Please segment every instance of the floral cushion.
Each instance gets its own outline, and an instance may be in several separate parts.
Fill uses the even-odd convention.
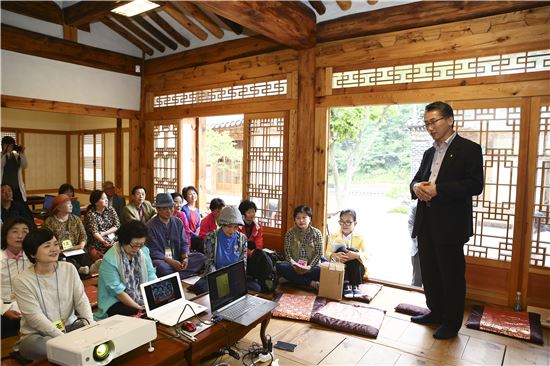
[[[530,342],[542,345],[543,341],[542,331],[540,319],[540,315],[532,312],[516,312],[511,310],[501,309],[485,306],[473,306],[472,310],[468,319],[465,325],[469,328],[490,332],[524,340]]]
[[[326,300],[324,298],[320,298],[314,295],[298,295],[283,293],[275,297],[275,300],[280,304],[273,311],[273,316],[278,317],[300,320],[309,321],[313,313],[326,304]]]

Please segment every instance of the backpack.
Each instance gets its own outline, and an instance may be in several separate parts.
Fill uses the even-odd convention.
[[[255,249],[247,260],[247,275],[258,282],[262,288],[262,292],[269,293],[273,293],[277,285],[276,259],[274,258],[268,253],[260,249]]]

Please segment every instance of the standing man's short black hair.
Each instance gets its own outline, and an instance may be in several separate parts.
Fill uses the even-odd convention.
[[[15,145],[16,143],[15,139],[11,136],[4,136],[1,141],[1,145]]]
[[[436,110],[440,113],[442,117],[447,118],[453,118],[454,120],[454,113],[452,107],[448,104],[444,102],[438,101],[427,104],[425,108],[425,112],[428,112]]]

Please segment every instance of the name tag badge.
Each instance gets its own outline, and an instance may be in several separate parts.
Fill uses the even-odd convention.
[[[64,333],[66,332],[63,320],[59,319],[52,322],[55,327]]]
[[[11,301],[15,301],[16,298],[14,293],[11,293],[10,295],[10,299]]]
[[[170,248],[166,248],[165,251],[165,256],[171,258],[173,258],[172,251],[172,249]]]
[[[67,239],[62,241],[62,249],[65,250],[69,249],[73,247],[72,241],[69,239]]]

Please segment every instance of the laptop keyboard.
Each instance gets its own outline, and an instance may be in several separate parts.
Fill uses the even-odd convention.
[[[223,316],[229,319],[235,319],[252,309],[254,307],[264,303],[262,300],[254,296],[248,296],[245,301],[240,301],[228,308],[223,311]]]

